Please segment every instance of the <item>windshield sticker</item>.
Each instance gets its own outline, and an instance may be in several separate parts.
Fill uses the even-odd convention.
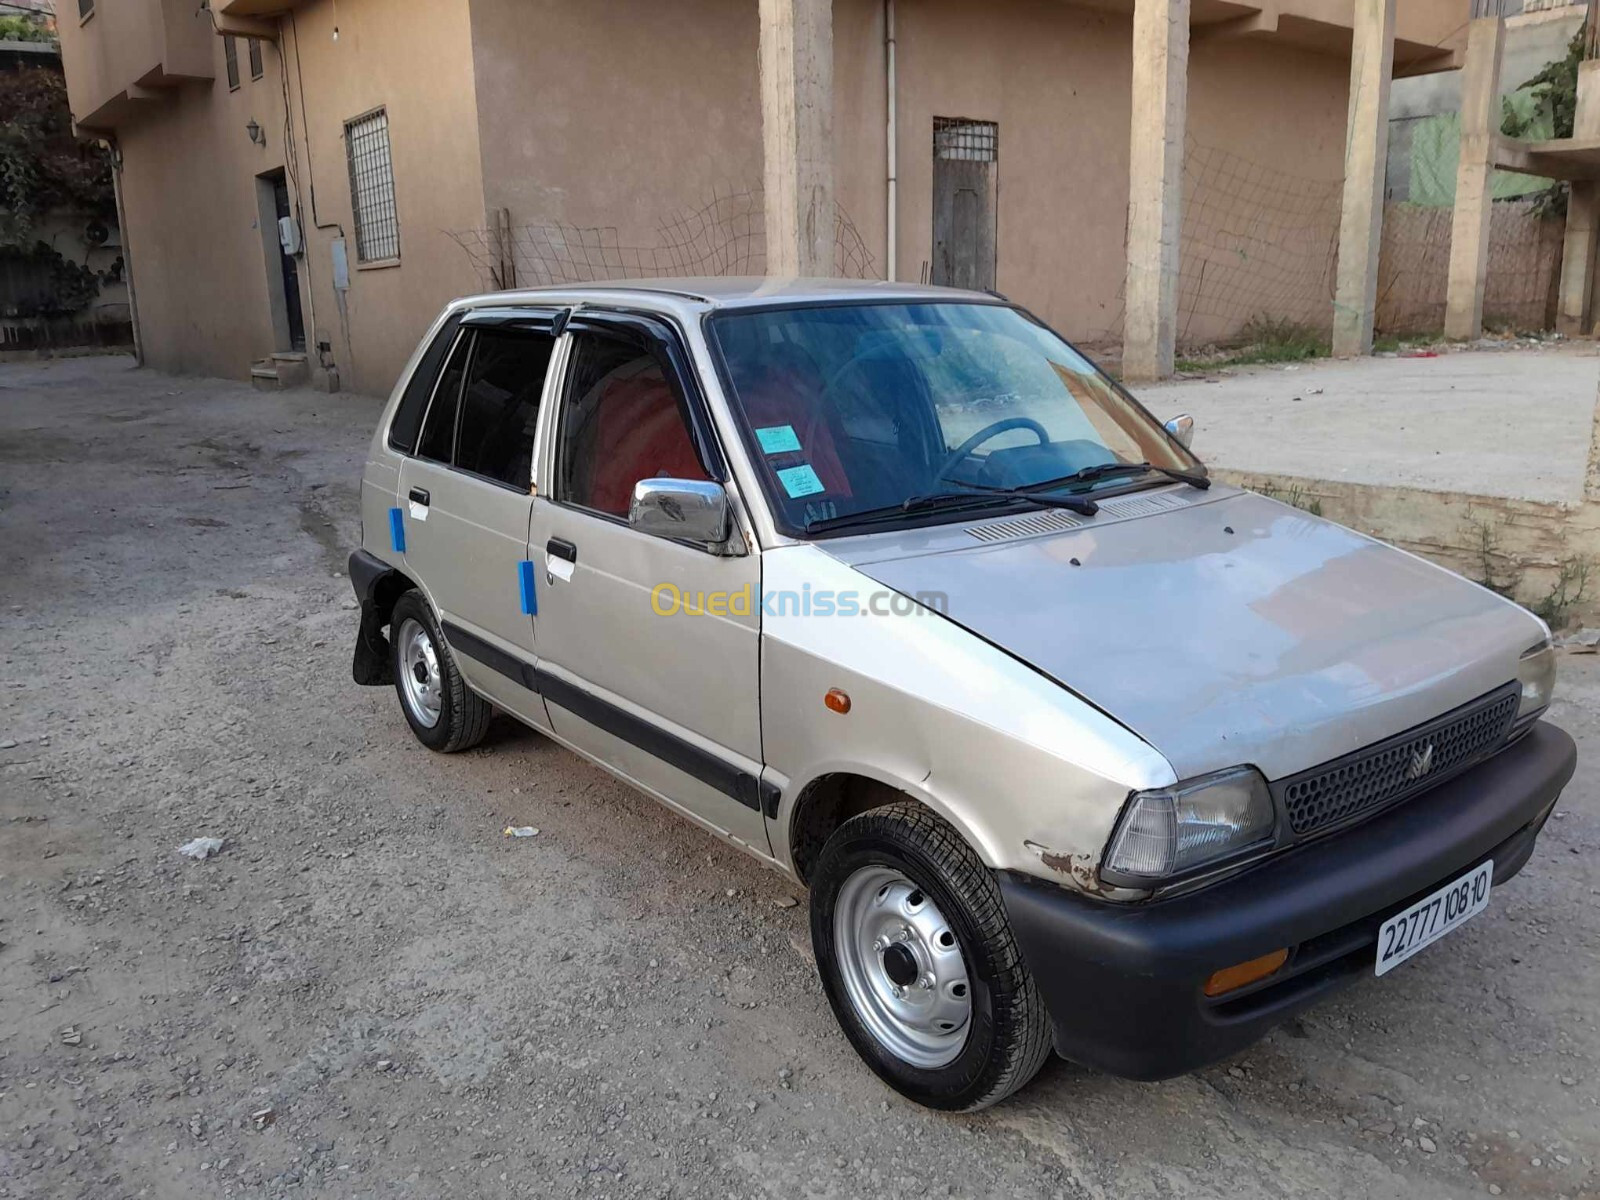
[[[801,465],[777,471],[777,477],[787,493],[792,499],[819,493],[826,489],[810,464]]]
[[[762,450],[767,456],[790,452],[795,452],[801,450],[801,444],[793,427],[786,424],[772,427],[757,428],[755,432]]]

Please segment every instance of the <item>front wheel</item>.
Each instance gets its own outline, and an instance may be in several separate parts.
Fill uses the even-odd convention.
[[[828,999],[848,1038],[868,1065],[897,1091],[926,1106],[968,1112],[994,1104],[1025,1084],[1035,1075],[1051,1051],[1050,1024],[1041,998],[1012,935],[995,878],[952,826],[919,805],[906,801],[872,810],[843,823],[823,848],[811,884],[811,928],[818,966]]]

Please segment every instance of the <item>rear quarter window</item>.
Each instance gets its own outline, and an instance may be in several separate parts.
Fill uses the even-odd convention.
[[[425,351],[407,383],[389,429],[388,444],[394,450],[407,454],[415,453],[420,429],[430,394],[452,344],[460,321],[459,315],[453,315],[445,323]]]

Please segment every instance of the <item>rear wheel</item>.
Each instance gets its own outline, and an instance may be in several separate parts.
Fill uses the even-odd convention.
[[[390,638],[394,682],[403,712],[416,737],[428,748],[445,753],[460,751],[476,745],[486,735],[493,707],[466,686],[428,604],[419,591],[411,589],[395,602],[391,619]]]
[[[953,827],[923,807],[907,801],[868,811],[842,824],[822,849],[811,883],[811,925],[818,966],[830,1003],[847,1036],[868,1065],[896,1090],[924,1105],[963,1112],[994,1104],[1032,1079],[1051,1051],[1050,1023],[1040,996],[1011,933],[996,880]]]

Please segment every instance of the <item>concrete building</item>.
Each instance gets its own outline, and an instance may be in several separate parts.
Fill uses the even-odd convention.
[[[84,133],[115,142],[145,358],[161,368],[240,377],[254,362],[261,382],[297,372],[303,343],[313,372],[332,369],[345,388],[385,391],[440,304],[461,292],[589,274],[764,271],[874,275],[995,286],[1077,339],[1126,347],[1130,375],[1170,371],[1174,342],[1224,338],[1258,311],[1342,327],[1346,349],[1369,339],[1389,78],[1459,66],[1470,0],[750,0],[304,0],[75,0],[79,12],[61,12],[61,40],[75,118]]]

